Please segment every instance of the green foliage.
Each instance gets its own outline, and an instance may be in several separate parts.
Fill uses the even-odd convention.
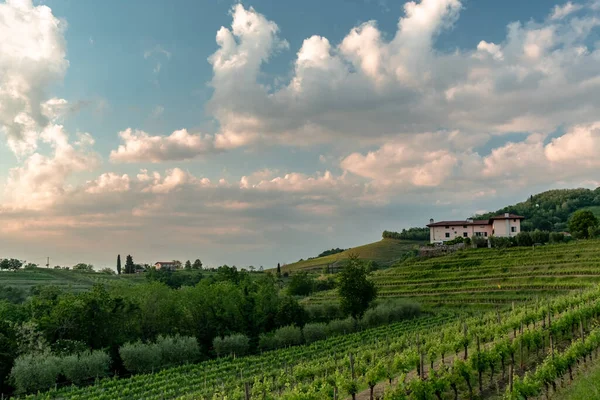
[[[79,263],[75,265],[72,268],[73,271],[78,271],[93,272],[94,270],[93,265],[91,264]]]
[[[0,261],[0,270],[11,270],[16,271],[21,268],[23,264],[20,260],[14,259],[3,259],[1,260]]]
[[[121,275],[122,269],[120,255],[120,253],[117,258],[117,274],[120,275]]]
[[[125,268],[125,274],[131,274],[135,273],[135,265],[134,263],[131,255],[127,255],[126,259]]]
[[[368,280],[366,271],[363,262],[356,257],[351,257],[348,263],[339,275],[339,281],[338,294],[340,298],[340,304],[343,311],[351,316],[356,320],[362,317],[371,303],[377,297],[377,291],[374,283]]]
[[[110,357],[105,351],[95,350],[67,356],[60,359],[61,372],[69,381],[77,385],[88,383],[92,380],[108,376],[110,364]]]
[[[200,350],[196,338],[177,335],[173,336],[164,336],[160,335],[156,341],[156,345],[160,351],[161,363],[161,367],[174,366],[196,362],[200,357]]]
[[[190,260],[188,260],[185,262],[185,266],[184,268],[188,270],[192,269],[192,264]]]
[[[289,325],[278,329],[273,332],[273,336],[278,348],[298,345],[302,343],[302,330],[298,327],[293,325]]]
[[[326,329],[327,325],[324,323],[309,323],[304,326],[302,331],[304,339],[306,343],[310,343],[327,338],[327,333]]]
[[[518,246],[532,246],[534,243],[529,232],[523,231],[517,234],[515,238],[516,242]]]
[[[61,371],[61,362],[60,358],[49,353],[43,353],[41,354],[27,354],[19,357],[15,360],[14,365],[11,371],[11,378],[17,393],[21,394],[35,392],[39,390],[44,390],[54,385]]]
[[[429,228],[425,227],[423,228],[417,227],[413,227],[408,229],[403,229],[400,233],[398,232],[384,231],[382,234],[382,238],[399,239],[404,240],[427,241],[430,237]]]
[[[119,354],[125,368],[132,373],[143,373],[152,372],[159,369],[161,365],[161,355],[160,350],[156,344],[145,344],[140,341],[133,343],[127,343],[119,348]]]
[[[549,236],[550,242],[553,243],[561,243],[565,241],[565,235],[561,232],[551,232]]]
[[[336,248],[332,248],[332,249],[324,251],[317,256],[318,257],[323,257],[340,253],[346,250],[347,249]]]
[[[192,269],[202,269],[202,265],[203,265],[200,259],[196,259],[193,263],[192,265]]]
[[[16,287],[8,286],[6,287],[0,284],[0,300],[6,300],[12,303],[16,304],[21,303],[25,300],[27,296],[24,290],[20,289]]]
[[[110,268],[106,267],[108,268],[104,268],[99,272],[108,275],[114,275],[117,273],[111,268]]]
[[[174,271],[166,269],[162,269],[158,270],[154,268],[150,268],[145,274],[146,280],[150,282],[159,282],[175,289],[185,286],[194,286],[199,282],[200,282],[203,276],[200,272],[188,270],[182,271]]]
[[[213,346],[215,353],[219,356],[226,356],[230,355],[241,356],[247,354],[250,348],[250,339],[246,335],[242,334],[233,334],[228,336],[222,337],[215,337],[213,341]]]
[[[413,318],[420,315],[421,309],[417,303],[405,302],[388,302],[377,305],[375,308],[368,309],[359,323],[364,328],[369,328],[395,322],[405,319]]]
[[[593,237],[597,234],[596,229],[598,226],[598,220],[592,212],[588,210],[580,210],[575,212],[569,220],[568,224],[569,230],[572,235],[577,238],[581,238],[585,239]]]
[[[506,248],[511,247],[512,243],[511,239],[507,237],[499,237],[493,236],[489,238],[489,239],[493,248],[505,249]]]
[[[293,273],[287,287],[289,294],[293,295],[302,296],[306,296],[313,292],[315,285],[314,279],[306,272]]]

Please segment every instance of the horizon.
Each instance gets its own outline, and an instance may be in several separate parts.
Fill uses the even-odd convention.
[[[0,141],[0,256],[42,264],[72,266],[80,262],[114,269],[117,256],[131,254],[135,262],[153,264],[159,259],[200,260],[207,266],[232,265],[271,268],[316,255],[330,248],[349,248],[380,240],[382,232],[425,226],[429,220],[462,219],[526,200],[529,196],[551,189],[599,187],[600,120],[596,114],[600,101],[600,0],[517,2],[425,0],[406,2],[365,0],[271,4],[265,0],[216,2],[209,4],[191,1],[72,2],[61,0],[0,0]]]

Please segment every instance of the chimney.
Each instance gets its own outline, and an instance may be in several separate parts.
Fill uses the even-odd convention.
[[[509,213],[506,213],[504,214],[505,218],[509,218],[510,213],[509,215]]]
[[[434,223],[434,219],[432,218],[431,217],[429,221],[431,225],[432,224]]]
[[[467,218],[466,222],[467,221],[469,223],[473,223],[473,219],[471,218]]]

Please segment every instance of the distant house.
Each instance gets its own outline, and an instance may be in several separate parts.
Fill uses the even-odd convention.
[[[179,268],[179,263],[171,261],[167,262],[156,262],[153,266],[158,270],[175,270]]]
[[[445,221],[435,222],[432,218],[427,226],[430,230],[430,243],[441,243],[452,240],[458,237],[470,238],[474,237],[482,237],[487,238],[491,236],[500,237],[509,237],[516,236],[521,230],[521,220],[526,218],[514,214],[506,213],[484,220],[477,220],[469,219],[462,221]]]

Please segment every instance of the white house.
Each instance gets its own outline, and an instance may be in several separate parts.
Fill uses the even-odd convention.
[[[458,237],[469,237],[478,236],[486,238],[491,236],[500,237],[509,237],[516,236],[521,230],[521,220],[526,219],[522,216],[507,213],[497,216],[484,220],[477,220],[469,219],[462,221],[445,221],[435,222],[432,218],[427,226],[430,230],[430,243],[441,243],[452,240]]]

